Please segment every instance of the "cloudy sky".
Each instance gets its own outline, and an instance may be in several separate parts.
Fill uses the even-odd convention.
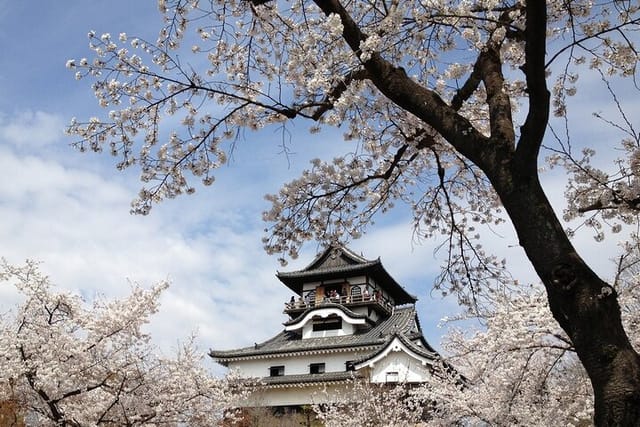
[[[77,82],[65,65],[66,59],[90,56],[86,35],[88,31],[122,33],[154,39],[161,21],[154,1],[107,0],[50,2],[0,0],[0,50],[2,54],[0,79],[0,255],[16,264],[27,258],[42,260],[42,267],[59,287],[74,290],[89,300],[96,294],[116,297],[127,294],[131,280],[146,285],[168,278],[172,283],[150,328],[157,345],[168,351],[195,330],[198,334],[201,348],[225,349],[252,344],[278,333],[285,318],[281,310],[291,294],[275,277],[278,260],[263,253],[261,212],[268,207],[262,195],[273,192],[304,168],[311,157],[328,157],[342,148],[339,133],[325,132],[313,138],[293,128],[292,155],[283,156],[280,135],[270,131],[252,135],[235,149],[228,165],[216,172],[216,184],[204,191],[158,205],[147,218],[129,215],[130,203],[139,188],[136,172],[118,173],[110,157],[74,152],[62,130],[73,115],[83,118],[100,113],[86,81]],[[437,347],[442,333],[436,326],[440,318],[457,312],[455,303],[429,291],[440,264],[433,252],[435,242],[413,243],[410,216],[400,211],[380,220],[364,237],[350,246],[370,259],[380,256],[388,271],[412,293],[419,297],[418,309],[428,340]],[[509,259],[515,275],[524,281],[535,281],[509,228],[504,228],[487,244]],[[580,236],[583,253],[604,276],[609,272],[607,258],[589,236]],[[560,200],[564,183],[562,173],[545,177],[552,198]],[[6,285],[0,284],[0,306],[4,312],[17,302],[14,291]],[[298,260],[286,269],[299,269],[311,261],[318,247],[309,243]]]

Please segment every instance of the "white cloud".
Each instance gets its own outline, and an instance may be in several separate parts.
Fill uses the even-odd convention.
[[[65,123],[61,116],[41,111],[24,111],[11,117],[6,117],[0,118],[0,138],[5,141],[16,146],[27,146],[34,147],[46,145],[53,143],[61,139],[65,125]]]
[[[128,206],[138,184],[134,179],[126,187],[111,169],[107,178],[80,161],[74,166],[65,166],[52,157],[44,157],[35,145],[28,144],[12,149],[16,143],[0,145],[0,167],[9,179],[0,180],[0,254],[16,264],[27,257],[44,260],[43,268],[59,286],[79,292],[89,299],[98,293],[108,296],[123,296],[130,290],[127,278],[147,285],[169,277],[173,284],[163,297],[159,313],[152,319],[150,330],[155,341],[164,349],[170,349],[194,331],[199,332],[201,348],[225,349],[248,345],[269,338],[281,330],[283,302],[289,298],[289,291],[274,276],[278,263],[262,251],[260,240],[263,225],[259,221],[261,195],[269,185],[276,188],[283,179],[296,173],[265,159],[266,171],[247,173],[241,160],[220,170],[218,183],[194,196],[165,202],[148,217],[129,216]],[[458,312],[454,299],[441,299],[438,294],[431,295],[432,282],[440,267],[440,261],[434,254],[435,241],[412,244],[412,230],[406,217],[395,212],[369,230],[363,238],[352,243],[351,248],[369,258],[380,257],[388,272],[419,299],[418,308],[423,328],[431,344],[437,346],[442,332],[435,328],[439,318]],[[503,237],[485,235],[484,246],[509,259],[513,274],[522,280],[537,281],[509,226],[498,230]],[[314,257],[317,246],[311,241],[297,261],[291,263],[286,270],[304,267]],[[555,202],[561,203],[562,176],[552,176],[545,181]],[[590,259],[601,260],[602,246],[582,240]],[[0,287],[1,312],[15,302],[15,295]],[[251,163],[259,163],[272,153],[256,150],[251,157]],[[44,127],[34,133],[44,132],[50,122],[43,119]],[[69,156],[84,157],[69,150]],[[43,112],[41,117],[54,117]],[[65,164],[75,163],[67,158]]]
[[[60,288],[73,290],[90,300],[98,294],[108,297],[122,297],[130,291],[129,279],[146,286],[169,277],[172,285],[163,297],[159,313],[152,320],[150,329],[155,342],[165,350],[174,347],[194,330],[199,332],[201,348],[232,348],[268,338],[281,329],[283,303],[288,297],[288,291],[274,276],[277,263],[263,252],[260,243],[260,224],[256,221],[241,228],[242,214],[222,206],[206,209],[206,201],[193,200],[192,208],[201,207],[181,218],[182,208],[189,203],[166,205],[147,217],[131,216],[128,211],[131,190],[87,170],[65,167],[53,160],[18,153],[0,145],[0,167],[11,179],[0,180],[0,254],[13,263],[20,263],[27,258],[43,260],[42,268]],[[17,302],[17,297],[8,285],[0,284],[0,312],[4,312]]]

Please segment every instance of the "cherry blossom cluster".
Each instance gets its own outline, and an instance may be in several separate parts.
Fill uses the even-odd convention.
[[[616,155],[610,158],[605,162],[597,157],[595,148],[584,148],[578,152],[572,149],[571,141],[558,144],[558,148],[553,150],[547,161],[551,167],[561,166],[571,175],[564,193],[568,203],[563,217],[567,221],[581,220],[576,227],[584,225],[593,229],[595,241],[602,241],[608,233],[617,234],[630,225],[637,223],[640,210],[640,136],[631,117],[626,113],[613,92],[621,119],[615,120],[600,113],[595,113],[595,118],[602,121],[603,125],[618,131],[621,135],[620,139],[611,143],[609,147],[614,147]],[[608,148],[604,154],[609,154],[613,152]]]
[[[636,233],[632,233],[627,241],[620,244],[622,251],[617,260],[617,271],[613,283],[620,302],[621,315],[623,323],[628,334],[631,344],[637,349],[640,345],[640,318],[638,314],[640,310],[640,267],[640,236]],[[603,288],[603,294],[607,292]]]
[[[415,390],[416,399],[436,403],[432,415],[434,425],[472,424],[548,426],[557,424],[570,425],[590,423],[593,411],[592,392],[590,381],[578,360],[571,342],[552,317],[544,290],[540,287],[519,285],[491,291],[489,299],[490,303],[483,306],[481,311],[470,312],[444,319],[445,325],[460,325],[450,328],[443,340],[444,359],[449,365],[443,364],[427,384]],[[617,260],[617,272],[613,281],[620,305],[623,322],[633,346],[640,344],[639,297],[638,275],[640,271],[638,237],[633,235]],[[481,327],[469,329],[469,321],[480,321]],[[608,287],[602,289],[602,295],[609,295],[614,290]]]
[[[481,311],[469,312],[443,319],[450,327],[443,341],[443,358],[432,365],[432,372],[426,383],[419,385],[400,384],[396,387],[382,387],[355,379],[345,391],[327,396],[337,403],[313,407],[318,417],[327,425],[335,426],[368,425],[408,425],[412,423],[428,426],[463,425],[527,425],[531,426],[566,425],[580,425],[591,421],[593,410],[591,385],[574,352],[572,344],[553,318],[547,306],[545,291],[537,286],[514,286],[491,292],[491,304],[485,305]],[[620,259],[617,285],[625,326],[633,343],[637,346],[640,335],[638,312],[638,252],[636,246],[629,249]],[[480,327],[468,327],[471,321],[476,324],[481,321]]]
[[[475,330],[452,328],[444,338],[443,345],[447,362],[456,369],[440,366],[428,384],[415,390],[416,397],[434,403],[434,425],[470,424],[547,426],[556,424],[571,425],[589,422],[593,412],[590,382],[573,351],[569,340],[556,323],[548,309],[544,292],[540,288],[520,289],[502,293],[495,292],[492,307],[480,314],[484,328]],[[451,322],[469,319],[469,313],[446,320]]]
[[[600,70],[609,77],[632,77],[636,74],[639,57],[633,42],[624,32],[637,30],[640,23],[638,16],[640,7],[632,2],[616,2],[597,4],[587,1],[580,1],[567,4],[559,2],[550,3],[550,16],[555,24],[549,30],[562,41],[567,37],[576,42],[559,49],[551,58],[552,62],[565,56],[569,59],[557,64],[560,68],[556,74],[555,81],[552,88],[554,115],[563,117],[567,112],[567,97],[575,95],[578,89],[577,81],[581,70],[585,70],[584,65],[591,69]]]
[[[322,399],[333,403],[313,406],[317,418],[327,427],[346,427],[381,426],[398,427],[412,425],[420,425],[423,415],[422,402],[412,398],[409,392],[410,386],[401,383],[397,385],[379,384],[370,383],[361,378],[352,378],[345,390],[328,392],[324,391],[320,393]]]
[[[98,299],[90,305],[71,293],[54,290],[48,278],[40,272],[37,263],[29,261],[23,266],[11,266],[2,261],[0,280],[12,282],[24,297],[24,302],[12,313],[3,314],[0,318],[0,402],[16,402],[17,414],[30,425],[54,426],[63,425],[158,425],[163,424],[205,426],[215,425],[224,415],[225,409],[233,408],[246,391],[236,385],[237,378],[215,379],[202,365],[203,353],[197,350],[191,340],[186,342],[174,358],[159,356],[142,327],[157,310],[159,296],[168,285],[162,282],[148,290],[135,286],[128,297],[112,301]]]

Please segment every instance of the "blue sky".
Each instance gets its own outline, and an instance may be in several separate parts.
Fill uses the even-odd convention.
[[[156,343],[167,351],[196,330],[203,351],[211,347],[221,349],[247,345],[266,339],[281,330],[283,304],[291,294],[275,277],[278,261],[263,252],[261,212],[268,207],[262,195],[276,192],[281,184],[295,177],[313,157],[327,158],[345,148],[338,131],[309,136],[304,125],[294,125],[290,158],[281,155],[280,136],[271,130],[249,135],[235,150],[229,164],[216,172],[217,182],[208,189],[158,205],[147,218],[129,215],[130,202],[140,188],[136,172],[118,173],[110,157],[74,152],[62,130],[72,116],[86,117],[100,113],[87,81],[77,82],[65,66],[66,59],[90,56],[86,35],[88,31],[120,33],[154,38],[161,23],[155,0],[135,1],[122,0],[45,2],[0,0],[0,49],[3,58],[0,70],[0,143],[0,255],[17,264],[28,258],[42,260],[44,269],[58,286],[78,292],[90,300],[96,294],[118,297],[127,294],[131,280],[146,285],[169,277],[173,284],[163,297],[161,308],[149,328]],[[400,209],[377,223],[362,239],[352,243],[351,248],[371,259],[380,256],[387,270],[420,300],[418,306],[421,323],[430,342],[438,348],[442,330],[436,328],[439,318],[459,311],[454,302],[429,293],[440,263],[432,253],[437,242],[413,243],[410,216]],[[508,258],[515,276],[524,281],[536,281],[509,227],[504,227],[485,247],[494,247],[500,255]],[[583,253],[605,277],[610,270],[606,258],[597,255],[604,249],[587,236],[578,236],[578,246],[587,248]],[[556,173],[545,178],[551,199],[560,200],[564,183],[562,174]],[[312,260],[318,247],[311,242],[289,269],[301,268]],[[14,291],[4,284],[0,286],[0,302],[3,312],[17,302]]]

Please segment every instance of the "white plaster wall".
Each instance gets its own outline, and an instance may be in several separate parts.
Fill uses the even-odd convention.
[[[357,307],[350,307],[349,309],[353,311],[354,313],[361,314],[367,316],[368,314],[368,308],[365,306],[361,306]]]
[[[362,285],[366,280],[366,276],[354,276],[356,277],[349,278],[348,281],[351,285],[356,284]],[[363,289],[362,289],[363,291],[365,290]]]
[[[325,372],[341,372],[346,370],[345,362],[358,359],[362,356],[363,352],[347,352],[326,355],[313,355],[297,357],[282,357],[260,360],[234,362],[229,364],[229,368],[238,370],[241,376],[249,378],[254,377],[264,377],[269,375],[269,367],[274,366],[285,365],[285,375],[308,374],[310,363],[325,363]],[[325,403],[328,396],[321,392],[326,387],[322,385],[307,385],[282,388],[272,387],[257,391],[251,395],[246,406],[266,406],[299,405],[313,403]],[[420,361],[401,351],[392,351],[384,358],[376,362],[370,369],[370,380],[374,383],[386,383],[388,372],[398,372],[398,382],[423,382],[430,375],[427,365],[423,365]],[[335,386],[327,386],[329,396],[337,396],[336,391],[345,386],[333,385]]]
[[[375,363],[372,368],[371,381],[375,383],[385,383],[387,380],[387,373],[392,372],[398,372],[398,378],[399,382],[418,382],[425,381],[430,374],[428,369],[428,365],[424,365],[418,360],[401,351],[395,352],[392,351],[383,359]]]
[[[358,307],[350,307],[349,309],[353,311],[355,313],[364,315],[368,317],[371,321],[376,322],[382,317],[374,310],[372,310],[370,314],[369,309],[367,306],[360,306]]]
[[[320,282],[316,281],[317,282],[313,282],[305,283],[303,286],[303,291],[305,294],[309,291],[314,290],[319,284],[320,286]]]
[[[294,325],[287,326],[286,330],[296,330],[302,328],[302,338],[304,339],[308,338],[329,337],[349,335],[353,334],[355,332],[355,328],[354,324],[364,324],[363,319],[354,319],[344,313],[336,308],[330,307],[317,309],[312,312],[307,314],[302,320]],[[342,319],[342,329],[315,331],[313,329],[314,318],[326,319],[336,315]]]
[[[309,365],[313,363],[325,363],[325,372],[341,372],[346,370],[346,362],[360,358],[363,353],[359,352],[345,352],[343,353],[314,355],[295,357],[280,357],[276,358],[231,362],[229,364],[229,368],[238,370],[241,376],[247,378],[269,376],[269,368],[273,366],[285,366],[285,375],[309,374]]]
[[[351,285],[356,284],[361,285],[365,283],[367,277],[363,275],[361,276],[357,276],[351,277],[345,280]],[[322,283],[319,281],[313,281],[315,282],[310,282],[303,284],[303,292],[307,292],[314,289]],[[325,281],[322,285],[328,285],[345,283],[344,279],[340,278],[332,281]],[[372,285],[374,283],[371,281]]]

